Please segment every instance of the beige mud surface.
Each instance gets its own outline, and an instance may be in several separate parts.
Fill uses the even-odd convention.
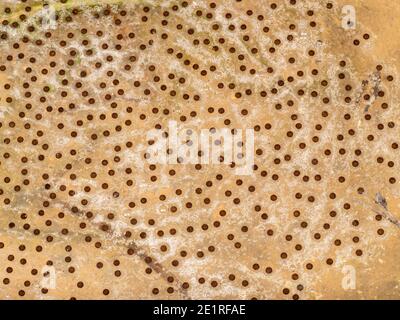
[[[400,258],[399,119],[399,29],[400,2],[388,0],[309,0],[146,1],[83,1],[73,0],[53,1],[57,21],[46,25],[37,20],[43,10],[42,1],[5,1],[0,2],[0,269],[0,299],[400,299]],[[254,165],[249,175],[238,175],[239,159],[232,165],[199,163],[152,164],[150,129],[166,134],[173,119],[188,141],[202,129],[254,129]],[[342,29],[342,7],[351,4],[355,9],[356,29]]]

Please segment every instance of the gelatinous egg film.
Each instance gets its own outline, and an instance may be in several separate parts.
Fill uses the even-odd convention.
[[[92,0],[0,1],[0,299],[296,299],[399,298],[400,225],[399,156],[399,63],[396,56],[400,39],[389,17],[399,17],[400,5],[397,1],[254,0],[198,1],[165,0]],[[241,175],[238,163],[219,156],[216,162],[201,161],[205,150],[198,150],[198,162],[184,163],[181,158],[159,164],[149,150],[155,143],[148,132],[158,132],[165,139],[171,138],[171,123],[186,136],[188,146],[202,130],[212,134],[222,129],[240,136],[237,144],[245,149],[249,139],[253,139],[252,160],[249,172]],[[225,143],[216,136],[211,145]]]

